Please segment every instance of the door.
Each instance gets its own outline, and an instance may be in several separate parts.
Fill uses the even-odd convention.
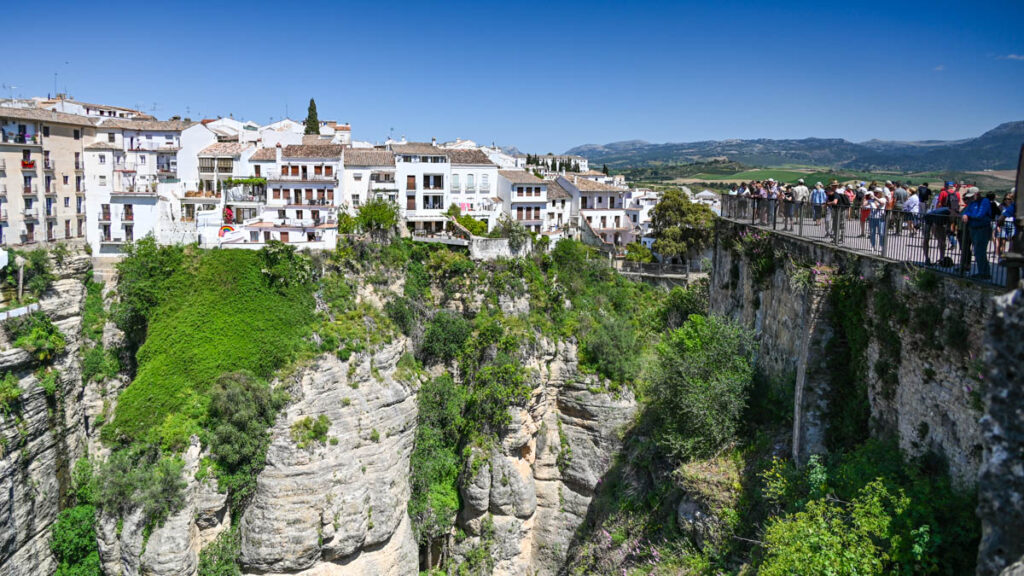
[[[290,242],[289,241],[289,233],[287,232],[281,232],[280,235],[280,241],[284,243]]]
[[[415,209],[415,196],[411,195],[407,197],[407,204],[406,209],[410,211],[416,210]]]
[[[416,180],[415,175],[409,175],[407,177],[406,190],[416,190]]]

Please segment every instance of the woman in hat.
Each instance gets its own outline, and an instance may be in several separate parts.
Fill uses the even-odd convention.
[[[991,278],[987,253],[987,247],[992,234],[992,222],[991,205],[988,199],[981,196],[977,187],[969,187],[962,198],[968,204],[963,211],[962,220],[967,230],[977,268],[977,272],[970,278],[985,279]],[[969,271],[970,265],[970,253],[964,246],[963,271]]]

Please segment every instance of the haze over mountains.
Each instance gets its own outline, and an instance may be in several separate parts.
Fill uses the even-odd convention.
[[[790,164],[852,169],[912,172],[956,170],[1000,170],[1015,169],[1021,144],[1024,143],[1024,120],[1004,123],[978,137],[952,141],[893,141],[873,140],[857,143],[841,139],[826,138],[729,140],[655,144],[640,140],[630,140],[600,145],[590,144],[574,147],[565,153],[583,156],[595,164],[607,164],[611,169],[669,163],[690,163],[724,157],[748,165],[776,166]]]

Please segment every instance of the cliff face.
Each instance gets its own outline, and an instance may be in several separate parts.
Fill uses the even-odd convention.
[[[55,270],[58,278],[40,301],[41,307],[65,336],[67,347],[52,363],[52,368],[58,370],[57,392],[49,398],[34,375],[38,365],[25,350],[9,348],[0,353],[0,373],[12,372],[17,376],[22,393],[16,409],[0,418],[0,573],[16,576],[52,573],[56,567],[49,549],[50,529],[60,509],[60,504],[70,484],[70,471],[74,461],[85,453],[88,414],[81,400],[83,393],[79,355],[82,302],[86,293],[81,278],[90,265],[87,258],[71,258]]]
[[[775,267],[763,278],[755,278],[755,265],[732,243],[741,227],[719,220],[711,292],[712,312],[731,317],[754,330],[759,340],[758,365],[771,376],[794,381],[804,363],[803,387],[797,386],[797,449],[801,458],[824,451],[831,384],[837,368],[829,364],[836,327],[828,319],[835,311],[827,283],[808,290],[795,281],[800,263],[812,263],[831,282],[840,272],[864,286],[860,325],[866,332],[866,345],[859,366],[867,383],[871,433],[895,436],[906,453],[919,456],[930,449],[948,461],[951,476],[962,487],[975,484],[982,455],[979,366],[986,320],[992,316],[992,291],[961,280],[936,276],[926,288],[904,267],[829,247],[774,235],[767,237],[775,253]]]
[[[482,456],[487,461],[462,489],[463,506],[457,524],[468,536],[454,545],[454,556],[461,560],[480,546],[487,550],[494,563],[493,574],[556,574],[564,563],[572,537],[586,515],[595,490],[621,447],[621,436],[635,414],[636,401],[628,390],[617,396],[596,390],[597,379],[578,373],[575,344],[542,341],[538,351],[532,355],[528,364],[538,375],[529,405],[517,413],[502,439],[500,447]]]

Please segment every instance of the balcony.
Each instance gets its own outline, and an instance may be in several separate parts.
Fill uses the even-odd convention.
[[[113,162],[113,170],[121,172],[136,172],[135,163],[130,163],[122,161],[120,162]]]
[[[144,185],[137,186],[131,186],[116,188],[111,192],[111,196],[130,197],[128,196],[139,197],[154,197],[157,195],[156,190]]]
[[[98,222],[103,223],[107,223],[111,222],[111,213],[108,211],[102,211],[98,213]]]
[[[2,131],[2,135],[0,135],[0,142],[8,144],[41,145],[41,139],[39,134],[13,133]]]
[[[7,192],[7,185],[3,183],[0,183],[0,196],[6,196]]]
[[[52,159],[47,158],[43,160],[43,166],[44,170],[53,172],[54,168],[54,163]]]
[[[57,194],[56,186],[52,185],[48,188],[44,189],[44,195],[50,197],[55,197]]]
[[[84,169],[84,164],[85,163],[80,160],[76,160],[74,163],[74,170],[77,171],[83,171]]]
[[[22,170],[36,170],[36,162],[33,160],[26,160],[22,159],[20,165]]]
[[[35,184],[27,186],[23,186],[23,195],[34,195],[38,194],[38,186]]]
[[[336,174],[329,175],[319,174],[304,174],[295,175],[280,173],[278,174],[272,173],[267,176],[267,181],[300,182],[312,182],[337,183],[338,179]]]
[[[113,245],[117,246],[125,244],[125,240],[120,237],[113,237],[109,235],[101,236],[100,244]]]
[[[6,171],[6,160],[4,159],[0,159],[0,172],[5,171]]]
[[[39,216],[38,208],[34,207],[30,207],[23,210],[23,216],[25,220],[37,220]]]

